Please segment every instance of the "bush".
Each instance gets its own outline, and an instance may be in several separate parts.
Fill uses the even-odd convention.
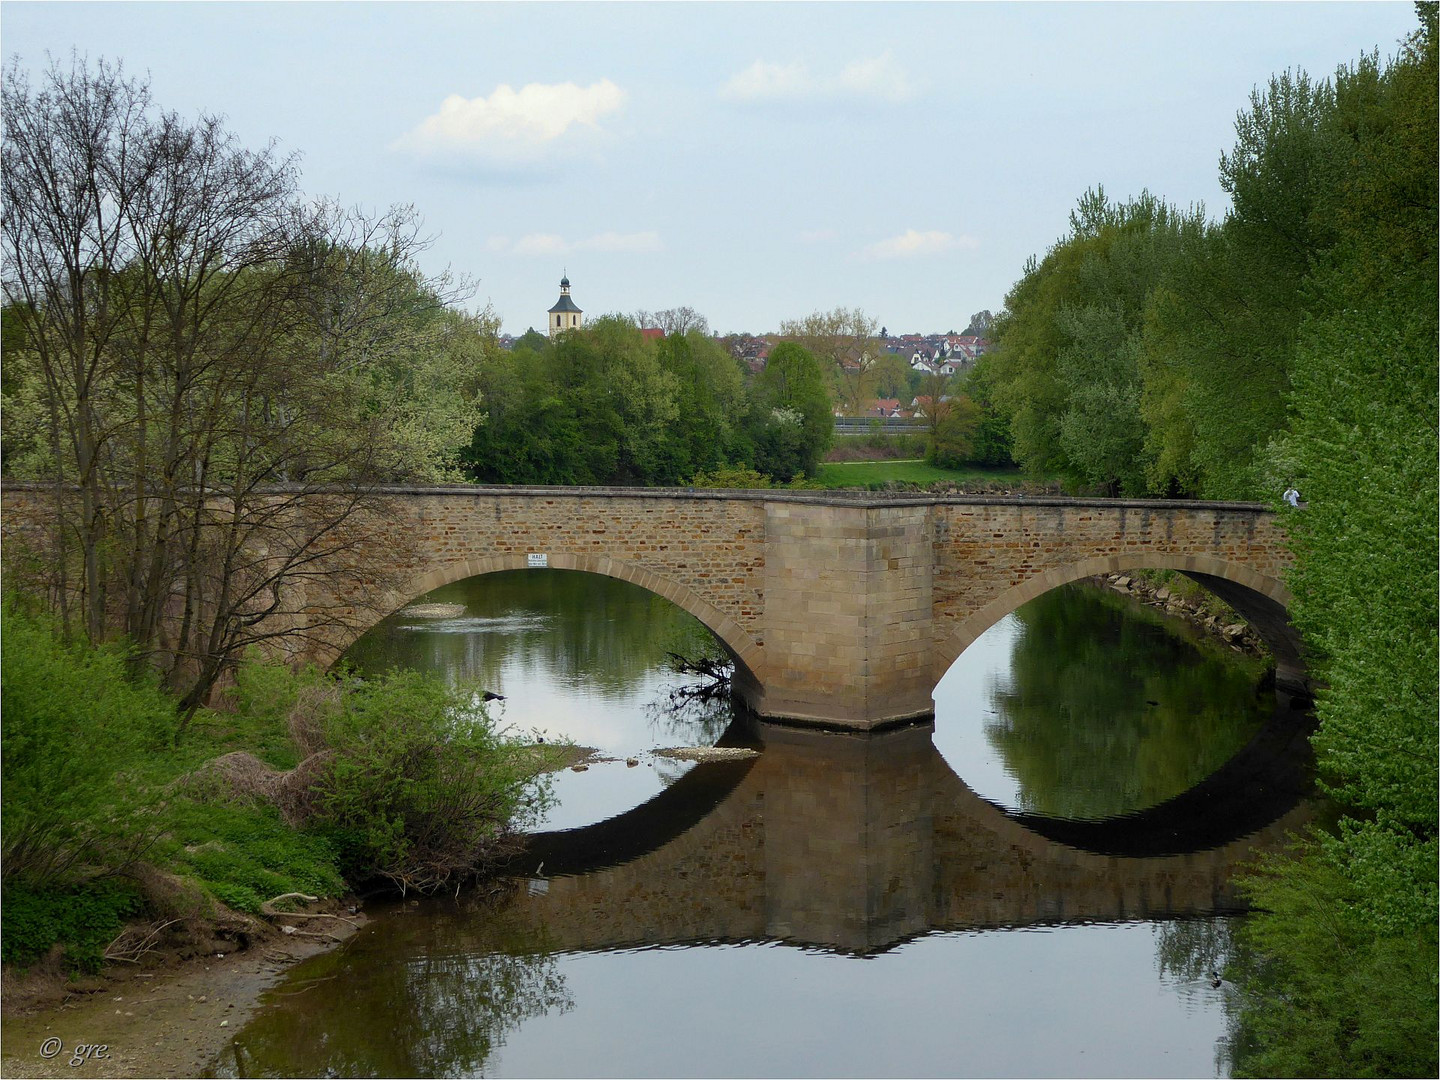
[[[772,478],[748,466],[742,465],[721,465],[707,472],[699,472],[692,478],[690,486],[697,488],[718,489],[767,489],[774,486]]]
[[[430,891],[478,873],[505,853],[515,827],[539,815],[548,790],[529,749],[500,737],[468,688],[451,687],[435,677],[405,670],[346,689],[341,705],[324,723],[327,751],[313,785],[309,825],[335,845],[344,872],[351,882],[383,877],[405,890]]]
[[[121,869],[147,845],[158,827],[153,820],[155,751],[167,749],[176,726],[172,702],[152,682],[134,679],[121,653],[63,644],[48,621],[21,613],[10,599],[0,613],[0,663],[3,667],[4,722],[1,734],[4,784],[0,791],[0,871],[6,884],[22,879],[31,886],[62,882],[85,866],[110,870]]]

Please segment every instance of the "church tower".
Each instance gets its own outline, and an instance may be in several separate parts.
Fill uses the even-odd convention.
[[[568,276],[563,276],[560,283],[561,294],[555,305],[550,308],[548,314],[549,335],[553,337],[564,330],[578,329],[583,323],[583,313],[570,297],[570,284]]]

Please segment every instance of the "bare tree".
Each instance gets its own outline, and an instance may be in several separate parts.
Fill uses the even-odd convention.
[[[347,610],[319,602],[374,569],[357,567],[354,555],[378,511],[373,485],[399,469],[394,417],[372,399],[393,396],[416,326],[456,328],[442,312],[448,296],[416,272],[411,258],[422,242],[412,214],[400,209],[378,219],[300,204],[293,160],[243,148],[211,115],[188,121],[153,109],[146,87],[101,61],[94,69],[75,59],[67,72],[54,63],[35,91],[12,67],[3,86],[4,296],[25,344],[6,360],[27,392],[6,399],[27,404],[43,437],[21,457],[25,471],[54,485],[61,616],[78,602],[81,628],[92,641],[124,633],[162,673],[187,718],[208,696],[225,665],[252,644],[322,636]]]
[[[708,320],[703,315],[688,306],[679,307],[657,311],[637,310],[631,317],[638,327],[645,328],[658,328],[664,331],[665,336],[684,335],[692,331],[704,334],[709,334]]]
[[[877,366],[884,349],[876,335],[877,323],[860,309],[837,308],[828,312],[817,311],[799,320],[782,322],[779,332],[782,336],[796,341],[810,351],[828,374],[836,400],[846,415],[862,415],[868,400],[874,396]]]

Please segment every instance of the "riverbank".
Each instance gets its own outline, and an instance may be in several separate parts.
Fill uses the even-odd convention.
[[[1269,658],[1269,652],[1262,639],[1233,609],[1198,585],[1186,579],[1175,580],[1175,575],[1162,572],[1138,571],[1097,576],[1091,579],[1095,584],[1127,595],[1143,604],[1184,620],[1209,636],[1225,644],[1235,651],[1259,658]]]
[[[325,921],[324,931],[307,924],[287,934],[279,926],[253,938],[243,951],[187,957],[160,957],[145,971],[114,965],[98,975],[69,983],[57,975],[7,976],[0,1034],[3,1038],[0,1073],[7,1077],[96,1077],[197,1076],[210,1067],[257,1008],[261,997],[297,962],[339,946],[366,923],[359,913]]]

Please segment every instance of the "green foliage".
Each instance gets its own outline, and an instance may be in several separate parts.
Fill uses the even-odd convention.
[[[696,471],[733,458],[741,441],[734,420],[746,412],[741,371],[721,346],[702,333],[674,334],[658,342],[645,339],[630,320],[608,315],[535,350],[527,347],[486,356],[479,375],[485,415],[463,457],[472,476],[483,482],[569,484],[679,484]]]
[[[332,897],[346,888],[340,869],[423,887],[478,868],[492,855],[506,831],[540,806],[533,759],[498,737],[466,693],[414,674],[375,680],[340,695],[324,732],[330,744],[313,789],[297,796],[320,807],[310,828],[296,829],[261,795],[195,768],[224,753],[240,749],[260,756],[271,768],[290,769],[313,748],[294,745],[287,728],[302,689],[334,685],[315,669],[299,673],[251,660],[238,673],[235,714],[203,713],[177,745],[174,702],[147,679],[134,677],[120,653],[62,644],[46,620],[24,614],[7,600],[0,629],[5,699],[3,800],[5,961],[24,963],[62,943],[70,966],[92,971],[125,917],[141,909],[136,889],[96,875],[143,860],[232,908],[258,914],[265,900],[289,891]]]
[[[299,831],[285,824],[274,806],[238,804],[214,793],[209,798],[175,797],[166,813],[166,834],[150,857],[171,871],[198,882],[211,896],[229,906],[255,915],[263,901],[284,893],[297,891],[320,896],[336,896],[345,890],[333,845],[324,837]]]
[[[941,468],[958,469],[974,461],[975,442],[981,419],[981,408],[963,394],[934,407],[938,410],[932,433],[932,440],[925,454],[926,462]]]
[[[121,652],[65,645],[47,620],[22,614],[13,600],[6,599],[0,619],[5,717],[1,731],[4,783],[0,790],[0,835],[3,839],[3,880],[24,880],[34,886],[61,880],[83,866],[119,869],[143,849],[156,826],[153,816],[156,791],[150,756],[168,743],[176,724],[173,702],[127,663]]]
[[[833,435],[833,422],[823,373],[812,355],[794,343],[781,344],[748,389],[740,367],[719,342],[701,332],[673,333],[657,342],[644,337],[630,320],[608,315],[542,346],[486,355],[478,377],[485,416],[462,455],[470,475],[481,482],[628,485],[680,485],[696,474],[737,467],[752,468],[779,482],[813,474]]]
[[[1033,474],[1057,470],[1084,484],[1117,493],[1140,495],[1148,492],[1140,358],[1142,333],[1149,294],[1179,257],[1185,237],[1199,226],[1200,212],[1181,213],[1146,193],[1124,203],[1112,203],[1100,187],[1084,194],[1071,215],[1071,231],[1038,263],[1032,261],[1007,298],[1007,309],[995,324],[996,351],[982,365],[980,385],[1008,421],[1015,459]]]
[[[432,889],[475,873],[499,855],[511,829],[526,824],[543,806],[544,781],[537,777],[529,750],[500,737],[469,689],[447,686],[441,679],[411,671],[396,671],[347,690],[341,704],[325,721],[325,741],[330,753],[313,784],[314,799],[309,825],[336,845],[346,876],[355,881],[382,876],[403,888]]]
[[[1014,464],[1010,426],[995,400],[995,368],[987,353],[979,359],[974,367],[966,374],[962,385],[965,396],[975,404],[979,411],[978,421],[972,438],[971,459],[973,464],[983,466],[1009,466]]]
[[[775,486],[771,477],[747,466],[721,466],[706,472],[697,472],[690,482],[691,487],[712,489],[767,489]]]
[[[755,379],[752,407],[748,423],[754,446],[754,465],[760,471],[776,478],[790,478],[798,475],[813,476],[834,435],[834,422],[823,373],[815,357],[805,348],[793,342],[782,342],[773,349],[762,372]]]
[[[145,903],[136,885],[118,878],[100,878],[58,889],[33,888],[18,884],[6,884],[3,895],[5,933],[0,941],[0,958],[7,964],[27,965],[46,954],[57,942],[65,948],[65,964],[71,971],[94,972],[100,968],[106,946],[118,935],[125,918],[141,911]]]
[[[675,448],[668,458],[670,469],[650,482],[677,483],[692,472],[721,466],[737,444],[736,419],[744,415],[745,391],[740,368],[714,339],[699,333],[670,335],[657,344],[661,366],[674,375],[678,385],[677,405],[678,421],[669,434]]]
[[[1316,744],[1333,793],[1360,815],[1431,840],[1436,831],[1440,665],[1437,661],[1437,629],[1440,625],[1440,545],[1435,526],[1440,487],[1436,466],[1440,399],[1437,395],[1437,225],[1436,134],[1434,6],[1428,8],[1426,34],[1403,59],[1381,75],[1363,67],[1337,87],[1342,119],[1358,96],[1389,119],[1345,126],[1357,175],[1335,202],[1338,242],[1311,274],[1315,304],[1302,327],[1295,361],[1292,432],[1285,449],[1296,469],[1308,507],[1288,515],[1298,563],[1290,582],[1296,595],[1294,619],[1316,653],[1315,671],[1327,688],[1317,700],[1321,726]]]
[[[1255,698],[1260,666],[1177,629],[1174,620],[1133,606],[1110,591],[1073,583],[1038,597],[1016,610],[1021,629],[1012,655],[1013,682],[994,691],[995,720],[986,723],[985,734],[1020,785],[1023,808],[1058,817],[1103,818],[1146,808],[1191,788],[1220,767],[1247,743],[1268,714],[1270,703]],[[1054,701],[1069,703],[1057,711]]]
[[[1239,947],[1225,973],[1241,990],[1238,1030],[1231,1038],[1235,1076],[1428,1076],[1436,1074],[1436,927],[1432,916],[1400,931],[1379,932],[1361,914],[1366,900],[1366,886],[1349,874],[1326,838],[1318,838],[1288,856],[1267,860],[1244,884],[1260,910],[1241,927]],[[1434,847],[1429,865],[1433,897]]]
[[[882,398],[899,398],[906,401],[913,396],[911,389],[913,372],[905,358],[897,353],[886,352],[874,363],[871,375],[876,396]]]
[[[1316,746],[1323,782],[1347,813],[1333,832],[1316,834],[1290,857],[1265,862],[1248,887],[1264,911],[1248,932],[1258,957],[1246,972],[1250,982],[1245,1019],[1253,1055],[1242,1067],[1256,1074],[1357,1075],[1434,1075],[1437,1070],[1437,800],[1440,796],[1436,718],[1440,705],[1437,508],[1440,504],[1437,381],[1437,226],[1436,4],[1420,5],[1423,26],[1396,61],[1384,69],[1369,59],[1338,75],[1333,100],[1320,125],[1328,150],[1345,163],[1345,179],[1319,192],[1313,213],[1330,246],[1313,261],[1302,293],[1309,299],[1297,330],[1290,392],[1291,430],[1279,448],[1308,504],[1303,510],[1284,509],[1297,561],[1291,580],[1294,619],[1310,646],[1312,670],[1320,681]]]

